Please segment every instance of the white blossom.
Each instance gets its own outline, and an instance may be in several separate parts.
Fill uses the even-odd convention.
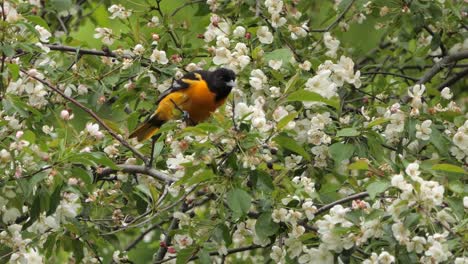
[[[166,56],[166,52],[165,51],[161,51],[157,49],[154,49],[150,57],[150,59],[152,62],[156,62],[163,65],[167,64],[169,62]]]
[[[246,30],[245,28],[241,26],[237,26],[233,31],[233,35],[240,38],[245,36]]]
[[[432,124],[432,121],[430,120],[426,120],[421,124],[416,124],[416,138],[423,140],[429,140],[430,136],[432,132],[432,129],[430,128]]]
[[[94,38],[98,39],[102,38],[102,42],[107,45],[112,45],[114,41],[114,37],[112,33],[112,29],[107,28],[103,28],[97,27],[95,30]]]
[[[50,32],[42,26],[36,25],[35,28],[38,32],[40,36],[40,40],[43,42],[49,42],[49,38],[52,36]]]
[[[108,8],[108,10],[111,14],[110,19],[120,18],[121,19],[125,19],[131,16],[132,12],[130,10],[126,10],[122,5],[119,4],[115,4]]]
[[[261,26],[257,31],[257,36],[260,42],[264,44],[271,44],[273,41],[273,36],[271,32],[269,30],[267,26]]]

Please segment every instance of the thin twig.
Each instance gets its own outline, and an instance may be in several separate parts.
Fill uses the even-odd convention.
[[[61,51],[68,52],[77,53],[81,55],[91,55],[107,57],[113,57],[118,58],[116,57],[129,58],[131,59],[134,58],[128,55],[119,55],[114,52],[110,51],[95,50],[87,49],[82,49],[79,47],[75,47],[62,45],[52,44],[48,44],[44,45],[46,46],[52,50],[57,51]]]
[[[155,178],[168,183],[174,182],[178,179],[173,178],[166,174],[150,167],[144,166],[134,165],[122,164],[116,166],[120,168],[118,169],[106,168],[101,171],[98,175],[101,177],[109,176],[109,175],[119,171],[126,173],[137,173],[147,175],[151,177]]]
[[[271,246],[271,244],[269,244],[265,246],[258,245],[254,245],[236,248],[227,250],[227,254],[225,256],[241,252],[253,250],[261,248],[266,248]],[[154,262],[156,264],[164,263],[174,259],[177,257],[172,257],[163,260]],[[215,251],[216,252],[210,252],[209,255],[211,256],[215,256],[220,255],[219,252]],[[199,258],[198,256],[194,256],[190,258],[189,261],[195,260]]]
[[[195,1],[188,2],[175,9],[171,15],[171,16],[175,16],[179,11],[188,6],[194,4],[198,3],[207,2],[204,0],[193,0]]]
[[[21,72],[22,72],[31,78],[36,80],[50,88],[52,90],[60,95],[68,101],[72,103],[87,113],[97,121],[112,137],[118,141],[132,152],[146,164],[150,161],[140,152],[132,146],[125,140],[124,140],[122,136],[118,134],[109,127],[96,113],[73,98],[66,95],[59,89],[51,84],[47,81],[39,78],[35,76],[31,75],[25,70],[21,68]]]
[[[418,81],[418,78],[416,78],[409,76],[401,74],[389,72],[374,71],[371,71],[367,72],[361,72],[361,75],[389,75],[398,77],[410,80],[415,82]]]
[[[164,245],[165,243],[166,247],[160,247],[158,251],[155,260],[156,264],[157,263],[164,259],[165,256],[167,252],[167,246],[171,245],[172,238],[170,234],[172,230],[177,229],[179,225],[179,219],[172,217],[172,220],[167,230],[167,234],[164,240]],[[187,210],[187,204],[184,202],[181,206],[181,211],[184,212]]]
[[[166,20],[161,8],[160,3],[163,0],[156,0],[156,5],[155,9],[159,14],[163,20],[164,27],[165,27],[167,32],[170,36],[177,48],[181,49],[181,45],[178,40],[175,34],[172,30],[169,25],[166,25]]]
[[[338,200],[323,206],[319,208],[315,214],[316,215],[318,215],[327,211],[332,208],[336,205],[345,203],[351,201],[364,198],[370,195],[369,194],[368,192],[362,192],[360,193],[354,194],[344,198]]]
[[[125,247],[124,251],[128,251],[134,248],[140,242],[141,242],[146,235],[155,229],[158,228],[162,229],[159,223],[156,223],[151,226],[144,231],[135,239]]]
[[[355,1],[356,0],[352,0],[344,10],[338,17],[337,19],[328,26],[326,28],[320,29],[312,29],[308,31],[310,32],[327,32],[334,28],[344,17],[346,14],[351,8]]]

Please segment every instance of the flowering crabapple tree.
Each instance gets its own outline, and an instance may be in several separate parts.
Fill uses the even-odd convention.
[[[318,0],[157,0],[153,1],[1,0],[0,5],[0,263],[217,263],[468,263],[468,125],[467,116],[468,36],[466,0]],[[236,71],[237,85],[224,105],[204,123],[188,127],[182,119],[164,123],[153,141],[138,142],[127,135],[155,109],[158,96],[188,71],[226,67]]]

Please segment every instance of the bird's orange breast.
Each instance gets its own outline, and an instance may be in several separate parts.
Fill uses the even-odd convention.
[[[188,98],[190,98],[184,110],[188,112],[191,119],[197,123],[206,120],[216,109],[219,105],[217,103],[215,99],[216,95],[210,91],[207,84],[204,80],[192,82],[190,86],[185,92]]]

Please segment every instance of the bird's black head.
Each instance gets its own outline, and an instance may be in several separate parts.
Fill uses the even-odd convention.
[[[236,77],[234,71],[224,68],[220,68],[210,73],[211,75],[208,81],[208,85],[211,91],[216,92],[216,100],[220,100],[226,98],[229,94],[235,85],[235,79]]]

